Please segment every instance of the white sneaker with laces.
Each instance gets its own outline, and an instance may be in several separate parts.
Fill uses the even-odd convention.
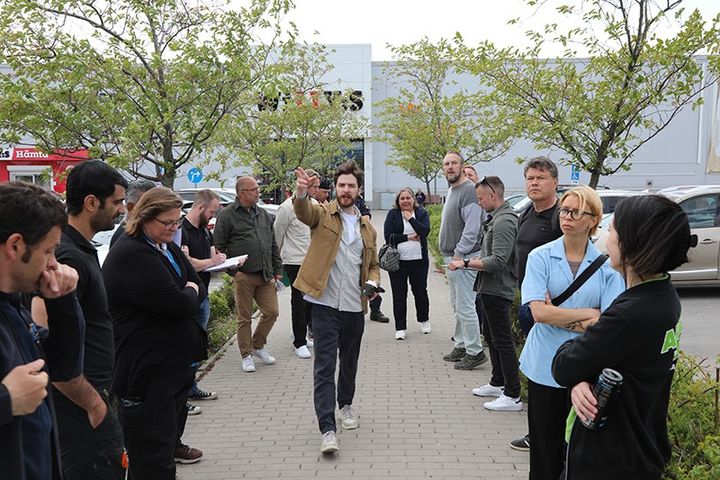
[[[431,332],[431,326],[429,321],[425,321],[420,323],[421,327],[421,333],[426,334],[432,333]]]
[[[473,395],[483,397],[500,397],[504,391],[504,387],[493,386],[489,384],[485,385],[472,390]]]
[[[242,370],[245,372],[255,372],[256,370],[256,366],[255,368],[254,362],[251,355],[247,355],[249,356],[243,358],[242,361]]]
[[[521,411],[523,407],[523,404],[519,397],[513,398],[506,396],[503,394],[493,401],[484,403],[484,408],[488,410],[495,411]]]
[[[345,405],[340,411],[340,416],[342,428],[346,430],[350,430],[358,428],[358,419],[352,406],[350,405]]]
[[[302,359],[306,359],[311,358],[311,354],[307,347],[308,346],[302,345],[301,347],[297,348],[295,348],[295,352],[296,356]]]
[[[339,450],[337,437],[335,431],[329,431],[322,434],[321,453],[325,454],[337,452]]]
[[[259,349],[253,350],[252,354],[259,358],[264,363],[269,365],[270,364],[274,364],[276,360],[275,358],[271,356],[267,350],[263,348],[264,349]]]
[[[395,339],[398,340],[405,340],[406,336],[406,331],[404,330],[399,330],[395,332]]]

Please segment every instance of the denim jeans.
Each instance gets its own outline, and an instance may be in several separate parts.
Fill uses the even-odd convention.
[[[477,274],[474,270],[459,269],[454,271],[447,269],[447,275],[450,292],[450,301],[456,319],[455,332],[455,348],[464,348],[469,355],[478,355],[483,349],[480,340],[480,329],[475,305],[476,293],[473,289]],[[444,263],[448,264],[452,262],[452,257],[443,257]],[[472,258],[477,257],[479,252],[469,254],[466,258]]]

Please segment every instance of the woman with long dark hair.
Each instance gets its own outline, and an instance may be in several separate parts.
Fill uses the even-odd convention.
[[[400,254],[400,267],[398,271],[389,273],[393,299],[393,310],[396,330],[395,337],[398,341],[406,339],[407,319],[407,298],[409,282],[415,301],[417,320],[420,324],[422,334],[428,334],[431,330],[429,319],[429,300],[427,292],[427,280],[429,264],[427,237],[430,231],[430,221],[428,212],[417,204],[413,191],[409,188],[402,188],[396,196],[394,208],[388,212],[384,225],[384,237],[386,242],[397,248]]]
[[[671,454],[666,422],[671,384],[678,350],[680,301],[668,273],[687,261],[687,251],[698,240],[691,236],[687,216],[675,202],[657,195],[624,198],[617,206],[606,243],[612,267],[624,276],[628,288],[602,314],[596,324],[589,327],[584,335],[563,344],[553,360],[553,376],[558,383],[571,389],[572,410],[568,419],[566,471],[563,478],[589,480],[614,478],[618,479],[659,480]],[[598,400],[593,393],[593,384],[604,369],[612,369],[623,377],[618,397],[604,412],[607,417],[605,424],[596,429],[588,429],[577,419],[598,421]]]

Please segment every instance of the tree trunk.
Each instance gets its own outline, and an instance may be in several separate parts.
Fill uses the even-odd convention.
[[[426,204],[430,203],[430,198],[431,194],[430,187],[430,180],[428,179],[425,180],[427,196]]]
[[[600,171],[599,169],[595,169],[591,171],[591,176],[590,180],[589,185],[591,188],[596,189],[600,179],[601,175]]]

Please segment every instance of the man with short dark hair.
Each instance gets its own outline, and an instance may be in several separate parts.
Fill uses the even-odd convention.
[[[516,269],[517,285],[519,289],[524,279],[528,255],[534,249],[562,236],[558,214],[559,204],[557,195],[558,177],[558,168],[548,157],[541,156],[530,159],[524,167],[524,172],[526,191],[532,203],[519,217],[516,245]],[[530,311],[529,305],[521,305],[517,313],[520,326],[526,337],[534,323]],[[521,451],[529,451],[530,447],[529,434],[510,442],[511,448]]]
[[[296,170],[297,186],[293,199],[294,210],[298,218],[312,230],[311,243],[294,285],[305,294],[305,300],[312,303],[312,320],[315,342],[314,383],[314,403],[320,431],[322,435],[321,453],[333,453],[338,451],[335,416],[335,405],[337,400],[342,427],[348,430],[358,428],[358,420],[353,404],[358,361],[364,326],[364,315],[368,307],[368,301],[378,295],[380,279],[377,255],[377,235],[369,220],[363,217],[355,204],[364,175],[353,161],[348,161],[338,167],[335,176],[336,199],[327,205],[310,203],[307,190],[316,184],[301,167]],[[335,373],[338,356],[340,363],[336,396]]]
[[[466,267],[478,270],[478,292],[481,296],[483,312],[483,334],[487,344],[492,366],[492,373],[489,383],[473,390],[473,394],[484,397],[496,397],[496,399],[484,404],[485,409],[497,411],[521,411],[523,405],[520,399],[520,385],[517,358],[512,333],[510,311],[515,296],[516,282],[515,273],[515,243],[517,232],[517,215],[504,198],[504,185],[500,178],[493,176],[487,176],[475,186],[479,204],[488,213],[487,218],[483,223],[483,241],[480,258],[470,259]],[[450,265],[451,270],[463,267],[463,262],[457,260]]]
[[[215,244],[218,250],[231,257],[247,254],[247,259],[234,276],[235,293],[238,321],[237,341],[242,357],[242,371],[253,373],[256,369],[252,356],[256,356],[265,364],[272,364],[276,361],[265,348],[268,336],[279,314],[276,282],[282,279],[282,262],[273,231],[273,218],[268,212],[257,206],[260,196],[259,187],[256,180],[249,176],[240,176],[236,184],[236,202],[221,211],[218,217],[214,231]],[[252,331],[251,320],[253,301],[257,303],[261,316],[254,333]]]
[[[56,409],[64,473],[68,480],[95,479],[123,479],[126,472],[122,464],[123,445],[122,432],[115,411],[108,406],[108,390],[114,365],[113,323],[108,309],[107,297],[96,249],[91,242],[96,233],[113,229],[119,216],[125,213],[125,189],[127,182],[116,170],[100,160],[90,160],[74,166],[67,178],[66,202],[69,218],[56,253],[58,260],[74,268],[79,276],[77,295],[86,321],[85,334],[83,375],[68,382],[53,382],[53,398]]]
[[[3,478],[33,480],[63,479],[55,426],[55,413],[50,399],[47,395],[48,371],[45,362],[51,367],[50,380],[64,382],[76,377],[82,373],[84,320],[75,293],[78,277],[74,269],[57,262],[54,253],[67,219],[64,206],[55,194],[37,186],[20,182],[8,182],[0,185],[0,346],[0,474]],[[30,293],[34,291],[46,300],[49,332],[35,324],[20,300],[20,293]]]
[[[450,186],[443,209],[439,237],[439,244],[445,265],[459,260],[466,264],[473,258],[479,256],[482,240],[481,225],[485,215],[477,201],[474,184],[464,174],[464,159],[459,152],[449,151],[443,159],[443,169]],[[452,351],[442,358],[446,361],[455,363],[454,368],[460,370],[473,370],[487,361],[480,339],[480,328],[475,305],[476,295],[473,289],[477,274],[473,269],[448,270],[447,276],[450,292],[450,301],[456,320],[454,339],[455,345]]]

